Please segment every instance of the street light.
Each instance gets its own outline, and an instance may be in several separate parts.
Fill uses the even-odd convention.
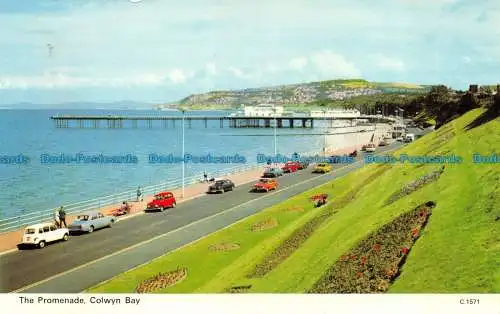
[[[181,198],[184,198],[185,186],[185,118],[185,109],[181,109],[182,113],[182,187]]]
[[[325,125],[324,139],[324,143],[323,148],[324,156],[328,155],[327,154],[327,123],[328,125],[326,118],[326,110],[323,110],[324,121]]]
[[[276,161],[277,155],[277,128],[276,111],[276,107],[277,106],[273,105],[274,117],[274,156]]]

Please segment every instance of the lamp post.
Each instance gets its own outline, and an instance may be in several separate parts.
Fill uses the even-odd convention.
[[[323,110],[324,123],[325,123],[324,140],[323,148],[324,156],[328,155],[327,154],[327,123],[328,125],[326,118],[326,110]]]
[[[184,198],[185,192],[185,118],[185,110],[183,109],[181,109],[182,113],[182,187],[181,198]]]
[[[275,160],[277,157],[277,126],[276,111],[276,107],[277,106],[273,105],[274,117],[274,154]]]

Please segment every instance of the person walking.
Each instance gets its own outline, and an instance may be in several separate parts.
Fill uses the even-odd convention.
[[[56,227],[59,228],[60,226],[60,222],[59,211],[57,208],[54,212],[54,222]]]
[[[208,174],[204,171],[203,177],[204,175],[204,181],[207,182],[208,182]]]
[[[137,202],[141,201],[142,203],[143,199],[143,194],[141,190],[141,189],[140,185],[137,190]]]
[[[59,214],[60,224],[61,229],[63,224],[64,224],[64,227],[67,228],[66,219],[65,221],[66,215],[66,213],[63,207],[64,206],[61,206],[58,213]]]

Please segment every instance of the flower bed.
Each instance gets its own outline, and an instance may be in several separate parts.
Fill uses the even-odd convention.
[[[136,291],[138,293],[150,293],[173,285],[183,280],[187,277],[187,268],[180,268],[173,271],[168,272],[164,273],[160,273],[142,282],[137,286]]]
[[[406,185],[400,190],[390,196],[384,205],[389,205],[402,198],[420,189],[426,185],[438,180],[441,175],[444,171],[444,165],[440,169],[431,172]]]
[[[244,293],[248,291],[253,286],[251,285],[247,285],[245,286],[234,286],[226,290],[226,292],[231,293]]]
[[[275,268],[285,260],[303,244],[321,224],[334,214],[338,212],[339,209],[345,206],[356,197],[357,194],[365,185],[374,180],[385,172],[389,168],[385,167],[381,167],[369,177],[342,197],[333,201],[331,205],[327,207],[318,215],[314,217],[300,228],[295,231],[287,238],[270,254],[265,257],[254,269],[247,277],[250,278],[260,277],[264,276]]]
[[[220,244],[215,244],[210,246],[209,249],[209,251],[214,252],[224,252],[236,250],[240,248],[240,245],[236,243],[218,243]]]
[[[414,243],[420,236],[431,214],[431,209],[436,205],[432,202],[428,202],[407,213],[401,215],[364,239],[355,247],[340,258],[313,286],[307,293],[367,293],[386,292],[391,282],[396,279]]]
[[[278,226],[278,221],[275,219],[277,218],[268,218],[268,219],[261,221],[253,225],[252,224],[251,231],[255,232],[259,231],[263,231],[269,229],[274,228]]]
[[[253,271],[248,276],[249,278],[260,277],[265,275],[276,267],[293,253],[300,245],[306,241],[309,237],[317,228],[317,227],[333,214],[330,210],[320,215],[315,217],[293,233],[283,242],[269,255],[265,257],[261,263],[257,264]]]
[[[294,205],[293,206],[286,209],[286,211],[293,212],[302,212],[306,209],[305,208],[300,206]]]

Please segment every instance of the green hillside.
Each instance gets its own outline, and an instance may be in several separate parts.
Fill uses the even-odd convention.
[[[427,92],[430,87],[421,85],[405,83],[389,83],[371,82],[361,79],[345,79],[343,80],[329,80],[287,85],[252,88],[240,90],[227,90],[213,91],[201,94],[193,94],[179,101],[179,106],[184,108],[193,110],[206,109],[225,109],[238,108],[241,104],[252,105],[270,102],[283,105],[292,106],[311,104],[315,105],[317,101],[330,103],[355,97],[388,94],[419,94]]]
[[[500,119],[483,120],[484,109],[474,109],[396,152],[394,156],[404,153],[411,155],[461,155],[464,159],[462,164],[447,164],[444,169],[435,164],[400,164],[370,165],[262,211],[240,222],[169,254],[93,288],[88,292],[133,292],[140,283],[154,275],[182,268],[186,270],[182,281],[157,291],[166,293],[243,291],[250,292],[307,292],[340,259],[366,237],[402,214],[409,212],[421,204],[431,201],[436,203],[428,222],[406,257],[399,276],[388,287],[389,293],[414,292],[468,292],[485,293],[500,292],[500,226],[500,172],[497,164],[472,164],[473,153],[488,155],[500,151]],[[308,197],[318,193],[327,193],[334,197],[326,206],[314,208]],[[261,276],[249,276],[263,263],[268,266]],[[214,245],[231,250],[213,250]]]

